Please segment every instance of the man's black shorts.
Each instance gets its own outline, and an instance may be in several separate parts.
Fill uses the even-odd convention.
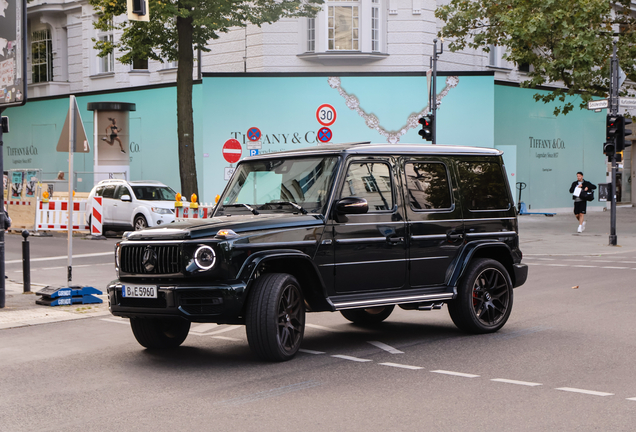
[[[582,201],[578,202],[574,202],[574,213],[575,215],[580,214],[586,214],[586,211],[587,201]]]

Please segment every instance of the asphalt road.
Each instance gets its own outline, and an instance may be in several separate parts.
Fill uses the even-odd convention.
[[[633,280],[636,275],[636,251],[614,250],[610,258],[600,256],[532,254],[523,259],[531,266],[528,283],[515,290],[513,313],[505,327],[494,335],[468,336],[455,329],[444,307],[441,311],[420,312],[397,309],[384,324],[370,329],[352,325],[338,313],[309,314],[302,352],[290,362],[273,364],[259,362],[250,354],[243,327],[195,324],[183,346],[175,351],[154,352],[143,349],[135,340],[126,320],[108,316],[0,330],[0,431],[172,431],[176,430],[257,431],[301,430],[306,431],[375,431],[379,430],[458,431],[632,430],[636,411],[636,343],[634,338],[636,299]],[[89,262],[88,277],[112,256],[78,258]],[[96,253],[113,246],[99,242],[77,243]],[[64,254],[57,246],[42,246],[41,253]]]

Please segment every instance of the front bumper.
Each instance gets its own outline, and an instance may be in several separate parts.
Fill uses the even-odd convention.
[[[245,286],[241,284],[233,285],[229,284],[201,285],[194,284],[179,286],[167,284],[157,284],[157,299],[133,298],[126,298],[122,296],[122,286],[129,282],[113,281],[107,288],[110,310],[113,315],[130,318],[141,317],[180,317],[192,322],[207,322],[227,324],[239,324],[245,322],[242,313],[244,300]],[[139,284],[150,285],[145,282]]]
[[[526,282],[528,273],[528,266],[525,264],[519,263],[513,265],[514,273],[514,288],[518,287],[522,285]]]
[[[174,222],[176,217],[174,213],[170,214],[160,214],[150,211],[150,219],[148,222],[149,227],[163,226]]]

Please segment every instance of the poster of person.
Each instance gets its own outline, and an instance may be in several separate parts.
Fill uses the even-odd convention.
[[[24,103],[25,85],[24,67],[23,38],[22,31],[24,7],[22,0],[0,0],[0,106],[5,105],[20,105]]]
[[[98,163],[100,166],[107,165],[129,165],[129,135],[128,120],[129,116],[127,111],[99,111],[98,116]]]
[[[28,198],[33,198],[36,194],[36,189],[38,181],[37,175],[37,171],[27,171],[26,174],[26,190],[25,197]]]
[[[11,198],[21,198],[23,188],[23,184],[24,172],[21,171],[17,172],[13,171],[12,174],[12,179]]]

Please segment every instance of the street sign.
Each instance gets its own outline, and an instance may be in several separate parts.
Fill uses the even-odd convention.
[[[235,139],[228,139],[223,146],[222,151],[224,159],[229,163],[236,163],[240,158],[242,153],[242,149],[241,145],[239,141]]]
[[[84,153],[88,153],[90,149],[87,139],[85,129],[77,105],[76,100],[74,100],[75,108],[74,110],[75,114],[74,126],[75,130],[75,144],[73,152]],[[71,109],[69,108],[56,149],[59,152],[69,152],[70,142],[69,129],[70,129],[69,125],[71,112]]]
[[[619,105],[625,107],[636,107],[636,98],[628,97],[620,97],[619,100]]]
[[[23,105],[26,101],[27,95],[27,79],[25,75],[26,67],[26,33],[27,29],[26,10],[26,0],[20,0],[10,1],[0,0],[0,111],[3,107]]]
[[[329,128],[325,127],[323,127],[318,131],[317,136],[318,140],[323,143],[327,143],[331,140],[333,136],[332,132]]]
[[[324,104],[319,106],[316,112],[316,117],[319,123],[323,126],[329,126],[333,124],[336,120],[337,114],[336,116],[336,111],[332,105],[328,104]]]
[[[258,150],[262,149],[262,143],[261,141],[257,141],[251,142],[253,141],[248,141],[246,144],[246,146],[248,150],[252,150],[254,149]]]
[[[606,99],[601,99],[603,100],[598,100],[590,101],[589,100],[587,109],[590,110],[594,110],[607,109],[609,106],[609,101]]]
[[[250,149],[249,152],[249,156],[255,156],[259,155],[259,149]]]
[[[250,141],[254,142],[259,140],[261,136],[261,132],[259,128],[255,127],[253,127],[247,130],[247,136],[249,140]]]
[[[224,180],[227,181],[231,178],[235,170],[235,168],[231,167],[225,167],[224,170]]]

